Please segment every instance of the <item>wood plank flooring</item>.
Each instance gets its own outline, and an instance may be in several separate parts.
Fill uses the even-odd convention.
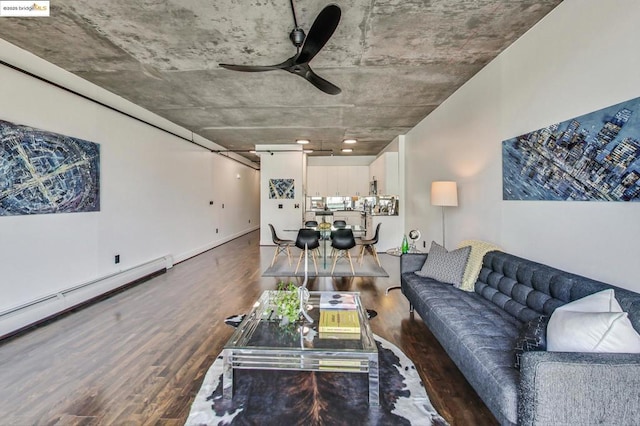
[[[233,331],[222,322],[226,317],[247,311],[265,289],[274,289],[280,278],[261,278],[261,272],[269,266],[274,247],[259,247],[259,235],[256,231],[174,266],[166,273],[46,325],[0,343],[0,425],[182,425],[207,370]],[[381,254],[380,259],[391,278],[318,278],[309,282],[310,290],[339,290],[360,291],[366,307],[377,311],[379,315],[370,322],[374,332],[400,347],[417,366],[433,405],[453,425],[496,425],[496,421],[420,319],[409,315],[408,303],[398,290],[385,296],[385,288],[399,284],[399,258]]]

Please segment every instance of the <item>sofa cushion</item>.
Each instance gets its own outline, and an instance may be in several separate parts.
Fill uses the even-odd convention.
[[[523,322],[531,321],[541,315],[550,315],[558,307],[571,300],[571,290],[577,281],[570,275],[550,267],[526,260],[498,251],[492,251],[485,255],[482,268],[476,283],[475,291],[484,298],[490,301]]]
[[[468,258],[471,248],[467,246],[450,252],[434,241],[431,245],[428,256],[421,270],[414,273],[420,276],[434,279],[444,283],[452,284],[456,286],[461,285]]]
[[[402,275],[403,291],[425,323],[441,343],[451,358],[488,406],[493,407],[501,407],[501,413],[495,413],[501,423],[516,423],[517,409],[517,401],[518,371],[513,368],[513,349],[522,323],[511,315],[477,294],[464,291],[432,279],[418,277],[413,273],[406,273]]]

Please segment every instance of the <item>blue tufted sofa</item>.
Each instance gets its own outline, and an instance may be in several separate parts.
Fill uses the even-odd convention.
[[[543,315],[550,315],[557,307],[601,290],[614,288],[616,297],[636,331],[640,331],[640,294],[609,285],[502,252],[492,251],[484,256],[483,265],[475,286],[475,292],[466,292],[449,285],[413,274],[424,265],[427,254],[406,254],[401,257],[401,290],[410,303],[501,424],[538,425],[640,425],[640,354],[624,354],[540,352],[524,352],[519,371],[514,366],[514,346],[520,330],[526,322]]]

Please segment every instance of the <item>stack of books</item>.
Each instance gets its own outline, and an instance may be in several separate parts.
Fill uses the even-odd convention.
[[[320,309],[342,309],[355,310],[357,306],[356,307],[355,295],[347,293],[325,292],[321,295],[320,302]]]
[[[350,294],[328,292],[321,295],[320,306],[319,337],[324,338],[349,339],[360,339],[360,322],[354,295]]]

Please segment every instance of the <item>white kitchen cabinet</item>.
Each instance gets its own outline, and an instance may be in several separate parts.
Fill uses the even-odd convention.
[[[326,196],[327,188],[327,172],[325,166],[307,166],[307,196]]]
[[[369,166],[354,166],[352,167],[347,167],[347,175],[346,180],[348,184],[348,196],[365,196],[369,195]]]
[[[369,173],[372,180],[377,180],[377,185],[378,195],[397,195],[399,192],[399,178],[398,157],[398,153],[394,152],[385,152],[378,157],[369,165]]]
[[[369,184],[368,173],[368,166],[307,166],[307,196],[363,196],[368,195],[368,188]]]

